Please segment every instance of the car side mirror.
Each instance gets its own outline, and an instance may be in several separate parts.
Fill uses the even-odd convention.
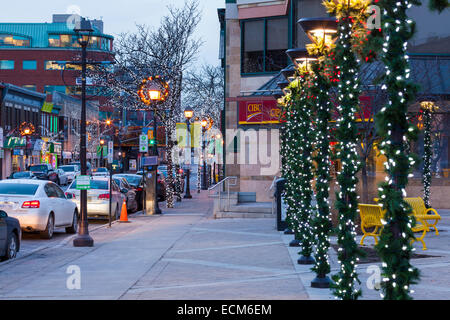
[[[5,211],[1,210],[0,211],[0,218],[4,218],[8,217],[7,213]]]

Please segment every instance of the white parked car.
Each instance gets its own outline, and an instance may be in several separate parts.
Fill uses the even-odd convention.
[[[109,217],[109,177],[90,177],[90,188],[87,192],[87,213],[88,217],[107,218]],[[112,210],[111,215],[113,219],[118,219],[120,216],[122,205],[126,197],[121,193],[117,185],[113,180],[112,185]],[[77,181],[75,180],[66,191],[67,198],[72,200],[77,206],[79,210],[80,207],[80,190],[76,190]]]
[[[68,184],[69,182],[69,178],[65,171],[60,168],[59,168],[54,171],[56,171],[58,175],[59,183],[60,186],[64,186]]]
[[[110,176],[109,170],[107,168],[101,167],[99,168],[93,169],[92,172],[92,176]]]
[[[62,189],[53,182],[42,180],[15,179],[13,180],[4,180],[0,181],[0,209],[6,212],[10,216],[18,219],[22,230],[26,232],[40,232],[42,238],[48,239],[52,238],[55,227],[65,227],[67,233],[76,233],[78,228],[78,210],[75,204],[71,201],[67,199]]]
[[[63,170],[66,174],[68,178],[68,182],[70,183],[75,180],[76,176],[80,175],[80,170],[78,166],[76,165],[63,165],[58,167],[59,169]]]

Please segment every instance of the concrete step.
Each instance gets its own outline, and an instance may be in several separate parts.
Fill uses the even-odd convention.
[[[274,218],[277,216],[274,214],[269,213],[253,212],[228,212],[219,211],[214,214],[214,215],[216,219],[233,218]]]
[[[240,203],[236,205],[230,205],[230,207],[225,209],[226,212],[233,212],[252,213],[261,213],[265,214],[266,213],[271,214],[273,205],[272,202],[255,202],[253,203]]]
[[[230,199],[238,199],[238,193],[236,192],[230,192]],[[219,198],[219,193],[217,192],[209,194],[210,199],[211,198]],[[228,193],[226,192],[222,192],[221,195],[221,199],[228,199]]]
[[[239,192],[238,195],[238,202],[241,203],[252,203],[256,202],[256,192]]]

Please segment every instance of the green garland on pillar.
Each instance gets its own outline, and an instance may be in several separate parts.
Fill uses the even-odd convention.
[[[424,160],[423,175],[424,197],[424,202],[427,208],[431,208],[430,197],[430,191],[432,179],[431,164],[433,151],[432,147],[431,130],[431,123],[432,113],[436,107],[433,102],[427,101],[423,101],[421,104],[421,108],[423,113],[424,131]]]
[[[298,115],[296,129],[298,134],[297,147],[295,158],[298,163],[294,166],[295,178],[298,182],[299,187],[295,194],[296,199],[299,207],[294,218],[298,226],[298,230],[301,249],[300,253],[303,259],[311,257],[314,241],[311,224],[311,220],[313,213],[312,199],[313,195],[312,182],[314,175],[312,159],[312,145],[315,133],[311,118],[311,98],[308,94],[309,90],[309,72],[301,68],[299,69],[299,77],[291,83],[293,96],[293,107]]]
[[[355,220],[357,215],[358,196],[356,190],[358,181],[357,174],[361,167],[360,158],[357,150],[358,136],[358,129],[355,115],[358,110],[361,90],[358,78],[360,63],[356,55],[358,49],[353,46],[355,36],[363,27],[362,21],[366,18],[366,8],[370,5],[370,1],[363,0],[357,1],[340,0],[324,2],[328,12],[338,18],[338,37],[334,51],[334,63],[338,70],[338,103],[337,108],[338,114],[336,136],[338,140],[336,157],[341,160],[342,168],[336,177],[340,189],[336,194],[335,206],[338,211],[338,243],[340,247],[338,251],[338,259],[340,263],[340,271],[332,277],[334,281],[332,285],[334,295],[338,298],[345,300],[356,300],[361,294],[361,290],[355,288],[360,281],[356,272],[358,260],[363,254],[356,241],[356,229]]]
[[[330,266],[328,252],[330,245],[330,233],[332,226],[330,208],[328,199],[329,195],[330,171],[330,152],[329,121],[331,120],[330,107],[331,105],[328,94],[331,86],[329,80],[324,76],[325,66],[325,61],[319,58],[319,61],[312,64],[312,70],[314,73],[310,90],[311,99],[314,99],[313,107],[315,115],[316,127],[315,152],[314,160],[317,164],[315,190],[316,188],[317,213],[314,217],[312,222],[313,232],[316,238],[315,264],[312,269],[316,274],[316,280],[327,281],[327,275],[330,271]]]
[[[380,0],[378,3],[383,11],[381,19],[384,37],[382,60],[385,66],[384,84],[381,89],[388,91],[388,102],[376,116],[376,123],[377,131],[381,138],[380,150],[387,158],[385,165],[385,170],[387,174],[386,181],[380,185],[379,192],[380,202],[385,212],[380,240],[376,248],[382,260],[382,297],[387,300],[400,300],[411,299],[411,285],[418,282],[419,276],[419,270],[410,264],[412,251],[411,240],[415,239],[411,229],[415,222],[410,207],[403,199],[411,170],[416,160],[414,156],[408,153],[407,142],[416,139],[417,127],[413,126],[408,122],[407,115],[408,105],[414,101],[417,88],[409,79],[410,75],[410,68],[407,54],[407,43],[413,35],[415,27],[414,23],[407,15],[407,9],[414,4],[419,5],[419,1],[391,0]]]
[[[281,136],[281,142],[282,140],[280,151],[282,158],[282,174],[286,181],[285,188],[283,195],[287,206],[286,211],[286,222],[288,226],[295,234],[296,238],[298,233],[296,231],[298,228],[293,217],[295,216],[298,209],[294,196],[298,186],[296,182],[294,170],[293,169],[296,165],[295,161],[296,157],[295,152],[295,146],[297,138],[295,134],[296,113],[292,109],[292,103],[291,94],[287,94],[280,100],[282,100],[281,104],[283,105],[286,117],[286,121],[282,129]]]

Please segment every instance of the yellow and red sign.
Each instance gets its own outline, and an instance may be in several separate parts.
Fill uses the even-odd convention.
[[[278,105],[276,100],[240,100],[239,103],[239,124],[266,124],[279,123],[282,115],[282,109]]]

